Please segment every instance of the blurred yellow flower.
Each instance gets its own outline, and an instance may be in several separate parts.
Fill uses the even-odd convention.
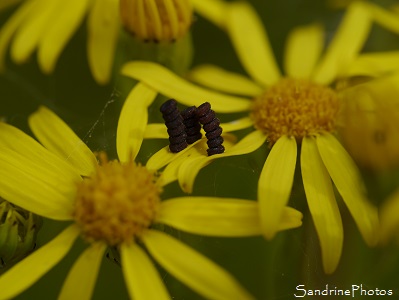
[[[261,231],[256,202],[238,199],[207,197],[182,197],[161,201],[162,186],[171,179],[159,180],[156,171],[136,163],[134,159],[139,151],[148,116],[147,108],[156,96],[155,92],[143,84],[138,84],[132,91],[124,105],[119,121],[117,135],[117,146],[119,161],[108,161],[104,153],[100,154],[100,165],[94,155],[66,124],[47,108],[43,107],[29,117],[30,128],[42,145],[13,126],[0,122],[0,172],[3,179],[0,183],[0,195],[15,204],[44,217],[62,221],[74,221],[54,239],[14,266],[0,277],[1,292],[0,299],[11,299],[32,285],[67,254],[79,234],[89,245],[72,267],[61,290],[60,299],[90,299],[93,291],[101,260],[107,246],[117,247],[120,252],[122,269],[130,296],[135,299],[170,299],[168,293],[150,258],[136,241],[142,242],[153,258],[172,275],[206,298],[217,299],[252,299],[251,295],[228,273],[211,261],[174,238],[153,228],[152,224],[161,223],[195,234],[230,237],[259,235]],[[302,213],[288,207],[279,226],[281,230],[301,226]]]
[[[37,50],[39,66],[44,73],[51,73],[54,69],[60,55],[65,46],[82,23],[87,15],[88,38],[87,45],[88,62],[94,78],[99,84],[104,84],[109,81],[114,59],[115,50],[120,27],[119,0],[74,0],[70,1],[52,0],[25,0],[3,26],[0,31],[0,72],[5,69],[5,58],[9,45],[11,57],[15,63],[23,63]]]
[[[381,6],[375,4],[369,1],[365,2],[364,4],[370,12],[374,21],[383,27],[387,29],[396,33],[399,33],[399,15],[398,6],[397,4],[392,6],[391,9],[385,8]]]
[[[387,8],[386,6],[381,5],[382,3],[375,2],[362,0],[328,0],[327,4],[330,8],[337,9],[342,9],[347,7],[353,4],[353,2],[357,2],[362,1],[362,5],[368,10],[372,19],[377,23],[383,27],[387,29],[396,33],[399,33],[399,4],[395,3],[391,5]]]
[[[343,101],[342,116],[342,126],[339,131],[344,145],[358,165],[366,169],[379,172],[390,170],[399,167],[399,90],[398,86],[399,80],[399,76],[397,73],[380,79],[372,80],[347,89],[342,92]]]
[[[123,24],[126,30],[138,38],[145,41],[166,42],[172,42],[184,36],[188,31],[192,23],[193,11],[191,0],[177,0],[171,1],[155,0],[151,1],[145,0],[120,0],[120,12]]]
[[[6,55],[9,48],[12,60],[16,63],[25,63],[36,49],[40,69],[47,74],[54,72],[57,61],[66,45],[87,17],[88,36],[87,41],[87,57],[90,69],[95,80],[100,84],[105,84],[109,82],[114,62],[114,57],[120,31],[121,25],[132,34],[142,40],[160,42],[164,41],[173,42],[187,34],[192,22],[193,10],[190,0],[169,1],[115,0],[74,0],[66,2],[59,0],[25,0],[4,24],[0,31],[0,72],[5,70]],[[0,3],[0,10],[18,2],[17,0],[9,0]]]
[[[198,105],[205,100],[211,103],[214,110],[220,113],[243,112],[250,111],[249,116],[233,122],[235,130],[253,126],[257,129],[224,153],[210,157],[193,155],[182,164],[179,173],[180,184],[187,191],[191,190],[192,183],[200,169],[216,158],[253,152],[268,140],[272,148],[261,173],[258,185],[258,198],[260,205],[260,218],[264,236],[269,239],[275,235],[282,211],[289,201],[297,158],[297,146],[301,145],[300,160],[303,182],[310,211],[321,243],[322,257],[325,272],[332,273],[337,267],[341,254],[343,242],[343,227],[331,180],[341,195],[368,246],[377,243],[378,211],[366,199],[364,187],[356,166],[349,155],[334,136],[341,105],[340,95],[331,86],[334,81],[340,78],[373,73],[377,75],[392,70],[395,66],[389,64],[384,54],[369,55],[364,58],[359,54],[371,28],[371,17],[368,9],[361,3],[355,3],[349,7],[334,37],[323,53],[324,35],[322,27],[318,24],[297,28],[289,35],[284,60],[285,77],[281,74],[261,21],[254,10],[246,3],[230,3],[215,0],[211,1],[193,1],[194,8],[227,31],[245,70],[251,75],[252,79],[208,65],[199,67],[190,74],[191,79],[205,86],[228,93],[224,94],[203,89],[184,80],[158,65],[141,62],[130,62],[123,67],[122,73],[145,83],[161,93],[186,105]],[[227,94],[243,95],[249,98],[233,96]],[[371,59],[372,73],[368,68]]]

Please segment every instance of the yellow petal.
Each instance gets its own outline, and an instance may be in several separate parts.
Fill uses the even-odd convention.
[[[258,214],[258,207],[257,202],[253,201],[237,199],[208,197],[183,197],[162,201],[159,218],[157,218],[157,222],[164,223],[181,230],[196,234],[211,236],[221,236],[228,237],[245,236],[260,235],[261,231]]]
[[[29,117],[29,124],[31,129],[35,135],[44,146],[51,151],[56,154],[74,167],[81,175],[88,176],[94,172],[97,162],[95,157],[91,150],[87,146],[72,130],[68,125],[61,120],[58,116],[48,109],[42,106],[38,110]]]
[[[247,154],[252,152],[259,148],[266,140],[266,136],[262,132],[258,131],[254,131],[246,136],[235,145],[229,149],[226,149],[225,153],[210,156],[206,156],[194,157],[186,160],[181,166],[179,170],[178,177],[179,183],[182,190],[188,193],[192,192],[194,182],[196,177],[200,170],[216,159],[232,156]]]
[[[197,158],[203,158],[208,157],[207,151],[208,147],[206,138],[202,138],[202,140],[198,142],[195,146],[188,149],[184,154],[179,156],[171,161],[162,172],[160,179],[162,185],[166,185],[178,179],[178,176],[181,165],[189,160]],[[224,139],[223,145],[227,152],[236,141],[236,137],[225,132],[222,136]],[[209,163],[205,163],[202,167],[204,167]]]
[[[143,139],[148,120],[148,108],[151,104],[157,95],[155,91],[144,84],[138,83],[129,94],[123,106],[119,119],[117,131],[117,149],[119,160],[123,162],[129,161],[131,159],[135,159],[140,149]]]
[[[76,225],[71,225],[50,242],[30,254],[24,259],[18,263],[9,270],[0,276],[0,284],[1,288],[0,299],[10,299],[18,295],[31,286],[59,262],[69,251],[80,232],[80,231]]]
[[[230,122],[224,123],[223,122],[220,126],[223,128],[223,132],[229,132],[241,130],[249,127],[253,126],[253,122],[251,118],[249,117],[244,117]]]
[[[161,34],[163,27],[161,23],[160,16],[155,1],[150,1],[152,0],[148,1],[147,2],[148,12],[149,18],[153,24],[153,25],[155,36],[159,40],[162,34],[162,32]]]
[[[177,153],[172,153],[169,148],[169,145],[164,147],[158,151],[150,157],[146,164],[147,169],[152,170],[158,170],[166,165],[176,158],[180,155],[182,155],[186,150],[187,152],[187,148]]]
[[[371,3],[366,3],[368,9],[371,11],[373,19],[377,24],[387,29],[396,33],[399,33],[399,20],[397,12],[393,12],[386,10],[381,7],[370,2]]]
[[[36,3],[34,0],[29,1],[25,1],[3,26],[0,32],[0,72],[3,72],[5,68],[5,59],[10,41],[14,34],[21,25],[26,20],[28,16],[32,11]]]
[[[283,209],[288,203],[291,192],[294,176],[297,154],[297,145],[295,139],[285,136],[281,136],[274,145],[268,156],[261,173],[258,184],[258,199],[260,207],[260,216],[263,233],[267,239],[272,239],[278,230],[278,225],[282,216]]]
[[[149,230],[142,238],[144,243],[148,250],[158,263],[172,275],[198,293],[208,299],[222,300],[231,299],[254,299],[246,290],[245,291],[233,277],[220,267],[208,259],[177,240],[159,231]]]
[[[88,18],[88,62],[94,78],[99,84],[105,84],[109,81],[114,60],[114,56],[120,27],[119,4],[119,0],[95,0],[94,2]]]
[[[152,170],[158,170],[168,164],[173,160],[178,158],[178,157],[182,155],[192,147],[196,145],[199,141],[197,141],[178,153],[174,153],[170,151],[169,146],[167,146],[163,148],[151,156],[149,160],[147,161],[146,165],[147,169]]]
[[[232,237],[260,235],[261,231],[259,218],[258,205],[256,201],[229,198],[207,197],[182,197],[167,200],[162,202],[159,216],[157,222],[163,223],[181,230],[196,234],[209,236]],[[279,231],[280,230],[301,226],[302,214],[296,210],[286,208],[283,213],[284,222],[280,223]]]
[[[319,23],[307,26],[299,27],[292,31],[288,37],[284,61],[285,65],[285,69],[288,76],[298,78],[304,78],[308,79],[313,71],[323,49],[324,43],[324,34],[322,26]]]
[[[80,300],[91,299],[94,288],[103,256],[106,249],[106,244],[102,243],[97,243],[92,245],[83,252],[75,262],[68,274],[68,275],[63,284],[63,286],[58,299],[61,300],[79,299]]]
[[[383,52],[369,53],[360,55],[351,63],[349,67],[345,72],[345,76],[351,77],[352,76],[368,76],[377,77],[385,74],[389,72],[395,71],[399,69],[399,51],[391,51],[389,52]]]
[[[255,10],[250,5],[245,2],[235,2],[230,4],[226,12],[227,29],[238,56],[244,68],[252,78],[263,86],[268,86],[277,82],[281,76],[266,32],[260,19]]]
[[[43,72],[48,73],[52,72],[54,70],[55,64],[66,44],[82,22],[88,7],[89,0],[74,0],[66,2],[60,1],[53,1],[58,2],[57,13],[58,11],[57,17],[52,18],[51,26],[47,26],[40,39],[38,50],[38,56],[39,64]]]
[[[354,60],[358,53],[362,48],[368,36],[371,26],[371,18],[370,13],[362,3],[358,2],[354,2],[348,9],[333,39],[329,45],[325,54],[315,70],[313,74],[312,79],[321,84],[329,84],[342,73],[344,73],[348,65]]]
[[[159,176],[159,181],[161,186],[165,186],[177,180],[178,176],[178,171],[182,162],[188,157],[186,156],[180,156],[179,158],[172,161],[162,172],[160,178]]]
[[[48,26],[51,26],[51,21],[54,16],[57,15],[57,6],[59,5],[59,1],[45,0],[37,0],[29,15],[20,28],[16,33],[15,37],[11,46],[11,56],[15,62],[20,63],[25,62],[36,48],[44,32]]]
[[[316,141],[322,159],[333,181],[355,221],[365,241],[370,245],[375,245],[377,241],[378,225],[378,218],[377,209],[369,203],[364,194],[365,190],[359,173],[355,164],[349,155],[346,151],[333,135],[327,133],[322,135],[317,136]]]
[[[76,191],[76,181],[69,177],[58,171],[57,167],[53,167],[50,161],[46,161],[46,157],[43,157],[41,161],[35,161],[8,148],[0,148],[0,179],[0,196],[14,204],[19,206],[27,210],[48,218],[60,220],[71,220],[74,199]]]
[[[199,84],[222,92],[246,96],[254,97],[262,94],[264,89],[246,77],[236,73],[230,72],[216,66],[210,65],[202,65],[193,69],[188,75],[191,80]]]
[[[121,259],[122,269],[129,294],[132,299],[153,299],[162,300],[171,299],[154,265],[145,252],[135,243],[129,244],[123,243],[120,248],[121,252]]]
[[[382,205],[380,211],[380,242],[383,244],[387,244],[392,237],[396,236],[398,231],[399,225],[399,189],[398,189],[389,196],[389,197]]]
[[[184,154],[179,156],[171,161],[162,172],[159,179],[162,186],[164,186],[178,179],[178,172],[182,164],[192,157],[198,157],[206,155],[206,141],[204,138],[194,147],[189,148]]]
[[[219,0],[192,0],[192,3],[195,10],[197,12],[202,16],[207,19],[214,23],[218,26],[223,27],[225,26],[225,13],[227,4],[223,1]]]
[[[180,12],[184,9],[184,4],[181,6],[183,6],[182,8],[178,9],[179,5],[175,5],[175,4],[171,2],[165,1],[164,3],[165,5],[165,9],[166,13],[169,17],[170,23],[170,29],[172,36],[178,36],[180,24],[180,22],[183,22],[184,18],[185,17],[180,17],[180,15],[184,16],[184,13]],[[187,17],[190,21],[187,20],[186,22],[190,22],[191,24],[191,17]],[[187,8],[186,11],[186,15],[188,11],[188,9]],[[165,32],[165,28],[163,28],[164,30],[163,31]],[[179,15],[178,17],[178,11],[179,13],[180,11]],[[181,3],[182,4],[182,1],[180,1]]]
[[[164,123],[151,123],[153,124],[148,124],[145,129],[144,136],[143,138],[146,139],[154,139],[159,138],[166,139],[169,137],[167,131],[167,129]]]
[[[195,105],[198,106],[204,102],[208,102],[212,105],[212,109],[216,111],[226,113],[233,112],[248,111],[251,102],[244,98],[226,95],[201,88],[179,77],[164,67],[150,62],[134,61],[124,65],[122,69],[122,74],[141,81],[145,83],[160,93],[170,98],[173,98],[184,105],[191,106]]]
[[[8,124],[0,122],[0,146],[3,147],[9,148],[28,158],[38,164],[44,166],[56,173],[64,175],[62,176],[76,182],[80,181],[81,177],[78,171],[69,164],[67,162],[45,148],[32,138],[20,130]]]
[[[289,229],[300,227],[302,223],[303,214],[299,211],[293,208],[289,207],[284,207],[283,210],[282,216],[280,221],[278,229],[279,231]]]
[[[343,228],[339,209],[335,198],[331,180],[318,151],[316,142],[313,137],[306,137],[302,140],[301,155],[301,165],[302,177],[309,209],[318,234],[321,246],[323,266],[326,273],[330,274],[334,272],[339,262],[341,256],[343,243]]]

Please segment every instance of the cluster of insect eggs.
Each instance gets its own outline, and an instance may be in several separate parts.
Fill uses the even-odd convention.
[[[176,153],[181,151],[191,144],[202,138],[201,129],[201,124],[206,134],[208,148],[207,150],[208,156],[223,153],[225,149],[223,145],[222,129],[220,126],[220,121],[216,116],[215,112],[211,109],[211,105],[207,102],[203,103],[197,108],[194,106],[189,107],[181,112],[178,109],[176,100],[172,99],[168,99],[160,108],[168,132],[170,145],[169,146],[171,152]]]

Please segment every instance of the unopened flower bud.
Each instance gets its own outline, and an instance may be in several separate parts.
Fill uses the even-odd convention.
[[[192,22],[193,10],[189,0],[120,0],[120,9],[122,21],[127,31],[138,38],[144,41],[169,42],[177,40],[184,36],[188,31]]]
[[[21,259],[34,249],[35,246],[37,233],[41,226],[41,218],[34,214],[12,204],[5,200],[0,198],[0,267],[3,267],[8,264],[16,262]]]

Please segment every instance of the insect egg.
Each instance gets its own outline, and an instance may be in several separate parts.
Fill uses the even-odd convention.
[[[187,135],[187,144],[191,144],[198,140],[202,138],[201,129],[201,125],[198,120],[196,113],[196,108],[195,106],[191,106],[184,110],[181,114],[183,118],[183,122],[185,126],[185,130]]]
[[[169,148],[171,152],[176,153],[181,151],[187,147],[187,140],[186,142],[187,135],[185,130],[185,126],[183,122],[183,118],[180,113],[177,107],[177,103],[174,99],[170,99],[162,104],[160,108],[162,115],[166,125],[170,143]]]
[[[206,132],[206,136],[208,140],[207,142],[209,149],[207,149],[208,156],[216,154],[220,154],[224,152],[225,148],[222,144],[224,140],[222,136],[221,137],[222,132],[222,128],[220,126],[220,120],[216,116],[215,111],[211,110],[211,106],[207,101],[197,108],[196,112],[198,120],[203,126],[204,131]]]

